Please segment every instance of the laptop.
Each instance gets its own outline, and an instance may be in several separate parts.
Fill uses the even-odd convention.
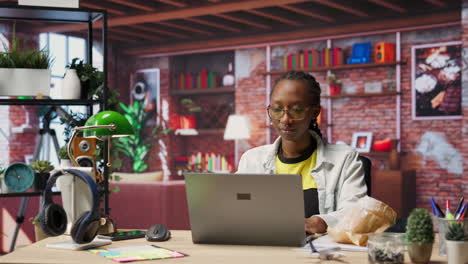
[[[263,174],[185,173],[186,190],[193,243],[262,245],[275,246],[300,246],[306,236],[304,228],[304,205],[302,185],[302,179],[301,175]]]

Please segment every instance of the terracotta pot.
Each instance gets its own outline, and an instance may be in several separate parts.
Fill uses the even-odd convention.
[[[446,240],[448,264],[468,263],[468,241],[456,241]]]
[[[408,251],[408,253],[412,262],[415,263],[429,263],[432,253],[432,251],[433,243],[428,244],[416,243],[410,243],[407,245]]]
[[[330,95],[336,95],[341,93],[341,85],[329,85],[329,89]]]

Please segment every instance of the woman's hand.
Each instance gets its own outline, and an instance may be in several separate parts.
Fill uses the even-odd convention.
[[[307,218],[305,220],[305,231],[310,234],[319,233],[325,233],[328,227],[325,221],[321,218],[317,216],[311,216],[313,217]]]

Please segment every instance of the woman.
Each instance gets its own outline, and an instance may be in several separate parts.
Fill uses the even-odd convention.
[[[342,214],[344,209],[353,204],[359,199],[366,196],[367,189],[364,180],[364,172],[357,153],[353,148],[342,144],[338,145],[328,144],[323,141],[316,120],[320,112],[320,86],[313,76],[300,71],[290,71],[282,75],[276,82],[270,96],[271,103],[267,109],[272,125],[278,132],[280,136],[272,145],[260,146],[245,152],[240,161],[238,169],[239,173],[302,174],[305,208],[305,229],[307,233],[321,233],[326,232],[328,226],[335,225]]]

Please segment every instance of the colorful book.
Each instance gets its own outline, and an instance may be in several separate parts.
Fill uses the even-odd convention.
[[[289,56],[285,55],[283,57],[283,70],[287,70],[288,68],[288,57]]]
[[[292,66],[292,54],[288,54],[287,57],[287,70],[289,70],[293,69]]]

